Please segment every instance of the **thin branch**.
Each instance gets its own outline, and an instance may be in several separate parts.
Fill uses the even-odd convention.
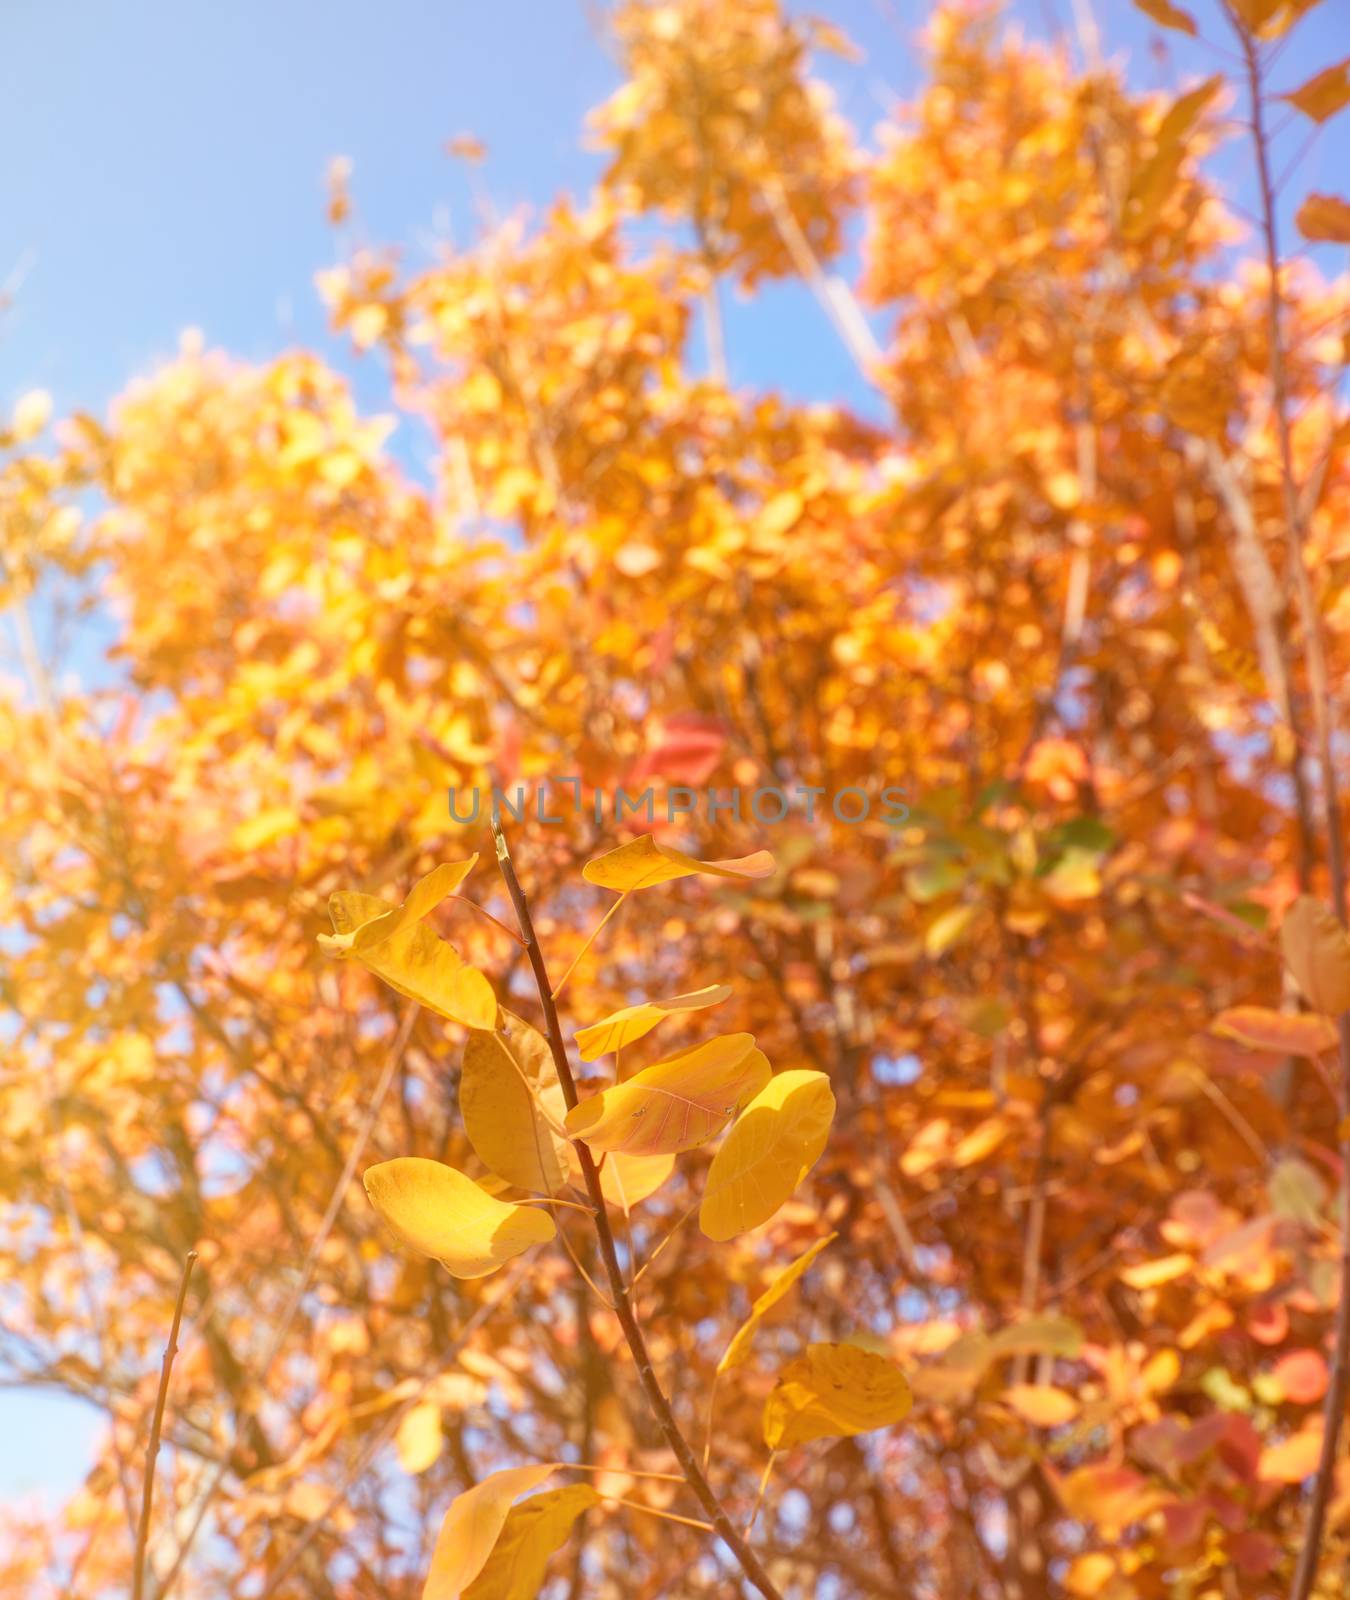
[[[678,1231],[699,1207],[701,1200],[696,1200],[666,1232],[641,1267],[637,1270],[629,1284],[630,1293],[634,1290],[643,1276]]]
[[[747,1539],[751,1536],[761,1508],[778,1452],[771,1451],[765,1466],[759,1485],[755,1501],[744,1531]]]
[[[601,1495],[600,1499],[605,1502],[624,1506],[661,1519],[709,1532],[716,1531],[712,1523],[667,1512],[622,1497]]]
[[[1267,313],[1274,412],[1280,455],[1282,497],[1291,572],[1303,629],[1303,644],[1318,748],[1327,849],[1334,910],[1343,927],[1346,923],[1346,874],[1337,777],[1332,752],[1333,711],[1321,626],[1305,560],[1301,508],[1295,481],[1288,390],[1283,347],[1280,260],[1275,203],[1264,123],[1262,64],[1251,30],[1234,20],[1246,63],[1252,118],[1252,135],[1261,196],[1268,285]],[[1340,1204],[1342,1234],[1340,1279],[1330,1380],[1325,1400],[1322,1446],[1290,1600],[1308,1600],[1317,1578],[1350,1377],[1350,1013],[1339,1017],[1341,1081]]]
[[[783,1600],[760,1561],[729,1518],[678,1425],[668,1399],[654,1371],[641,1328],[636,1320],[620,1266],[597,1169],[588,1147],[580,1140],[575,1146],[588,1193],[595,1209],[594,1225],[617,1316],[636,1366],[638,1378],[651,1410],[686,1479],[709,1516],[713,1526],[741,1566],[749,1581],[768,1600]],[[499,866],[519,923],[544,1014],[547,1035],[568,1109],[579,1103],[546,967],[525,898],[500,826],[494,820],[493,829]]]
[[[449,898],[470,908],[507,935],[518,945],[523,946],[523,942],[518,934],[482,905],[466,896],[459,894],[454,894]]]
[[[142,1600],[152,1507],[155,1468],[160,1446],[164,1415],[171,1372],[178,1345],[178,1338],[190,1277],[198,1256],[196,1250],[190,1250],[185,1258],[172,1319],[168,1342],[165,1348],[146,1458],[141,1508],[134,1555],[132,1600]]]
[[[420,1007],[413,1003],[404,1013],[366,1114],[307,1255],[303,1268],[253,1381],[260,1390],[264,1386],[309,1286],[315,1269],[345,1199],[350,1184],[398,1068]],[[200,1496],[192,1519],[160,1591],[159,1600],[165,1600],[183,1569],[192,1546],[210,1508],[230,1470],[231,1460],[227,1453]]]
[[[566,984],[577,966],[599,934],[624,903],[627,897],[627,891],[621,893],[583,943],[552,992],[551,998],[556,1001],[561,994]]]

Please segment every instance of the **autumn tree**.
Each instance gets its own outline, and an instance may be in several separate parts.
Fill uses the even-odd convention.
[[[53,1520],[10,1516],[1,1569],[15,1593],[127,1594],[223,1597],[778,1595],[1244,1600],[1341,1594],[1350,1550],[1347,1448],[1350,1030],[1336,692],[1347,666],[1346,282],[1319,275],[1303,244],[1350,242],[1350,201],[1302,193],[1296,242],[1280,230],[1278,116],[1305,137],[1350,104],[1333,0],[1226,0],[1210,78],[1147,93],[1070,40],[1030,41],[984,5],[935,6],[924,27],[925,85],[875,133],[849,129],[813,72],[851,59],[847,39],[768,0],[624,0],[609,18],[624,80],[587,130],[606,164],[594,191],[427,264],[362,247],[319,277],[336,326],[388,375],[390,418],[362,416],[342,375],[302,351],[249,366],[191,342],[108,411],[51,422],[31,395],[0,442],[0,553],[21,668],[0,699],[9,775],[0,810],[7,1055],[0,1104],[9,1265],[0,1349],[6,1380],[81,1395],[108,1419],[87,1483]],[[816,296],[876,404],[797,403],[737,377],[737,299],[786,277]],[[74,692],[42,654],[34,607],[112,619],[105,686]],[[418,482],[389,446],[393,416],[429,431],[438,470]],[[1326,70],[1287,85],[1280,50],[1292,29],[1325,43]],[[1217,188],[1205,160],[1225,140],[1249,163],[1242,202]],[[152,1417],[166,1395],[148,1537],[138,1538]],[[1198,32],[1170,0],[1138,0],[1165,40]],[[160,1361],[191,1250],[177,1362]],[[336,168],[334,218],[360,203]]]

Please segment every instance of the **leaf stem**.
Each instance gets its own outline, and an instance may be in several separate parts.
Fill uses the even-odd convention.
[[[133,1600],[142,1600],[152,1507],[155,1468],[160,1446],[168,1390],[190,1277],[198,1256],[196,1250],[190,1250],[185,1258],[173,1313],[168,1342],[165,1348],[147,1452],[141,1508],[135,1548],[132,1592]]]
[[[627,891],[623,891],[618,897],[586,939],[576,954],[551,994],[552,1000],[556,1001],[577,966],[592,944],[610,920],[624,903],[627,897]]]
[[[674,1236],[699,1206],[700,1201],[696,1200],[666,1232],[639,1269],[635,1273],[628,1286],[630,1294],[643,1276]]]
[[[461,894],[456,893],[448,898],[465,905],[494,925],[512,939],[515,943],[523,948],[524,942],[518,933],[501,921],[492,913],[479,903]]]
[[[751,1535],[759,1514],[778,1452],[771,1451],[759,1484],[757,1495],[751,1514],[745,1529],[745,1536],[747,1540]]]
[[[683,1474],[660,1473],[631,1468],[584,1463],[561,1463],[563,1469],[601,1474],[602,1473],[634,1478],[686,1484]]]
[[[692,1527],[707,1532],[716,1532],[712,1523],[662,1511],[644,1504],[621,1497],[600,1495],[600,1499],[605,1502],[624,1506],[664,1520]]]
[[[723,1540],[754,1587],[768,1600],[783,1600],[760,1561],[727,1515],[678,1425],[668,1399],[656,1375],[623,1278],[595,1163],[587,1146],[579,1141],[575,1146],[588,1194],[594,1206],[594,1221],[599,1249],[613,1296],[614,1310],[634,1360],[638,1378],[654,1417],[685,1478],[711,1520],[712,1528]],[[526,900],[498,822],[492,826],[499,866],[518,922],[537,987],[560,1084],[569,1109],[577,1104],[576,1088],[563,1039],[552,988]]]

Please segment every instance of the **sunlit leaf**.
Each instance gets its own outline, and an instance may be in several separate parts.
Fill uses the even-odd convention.
[[[544,1581],[551,1555],[565,1543],[578,1517],[599,1503],[600,1495],[588,1484],[576,1484],[530,1496],[512,1507],[483,1567],[464,1593],[464,1600],[535,1600]]]
[[[1253,1049],[1284,1055],[1315,1056],[1337,1046],[1337,1030],[1327,1017],[1314,1013],[1288,1013],[1255,1006],[1242,1006],[1223,1011],[1211,1024],[1211,1031]]]
[[[557,1469],[556,1462],[506,1469],[493,1473],[460,1495],[451,1504],[439,1532],[423,1594],[423,1600],[460,1600],[467,1588],[482,1571],[506,1523],[513,1501],[534,1489]]]
[[[444,1017],[472,1028],[491,1029],[496,1021],[497,1003],[489,981],[425,924],[409,914],[410,905],[422,916],[452,889],[441,892],[445,884],[460,882],[473,862],[445,864],[422,880],[401,907],[391,908],[380,898],[353,891],[341,891],[330,897],[329,908],[336,934],[319,936],[320,947],[330,956],[355,960],[400,993]],[[374,923],[377,933],[365,938],[365,929]]]
[[[1167,111],[1157,132],[1154,151],[1133,176],[1127,193],[1122,229],[1125,238],[1133,242],[1144,238],[1156,225],[1167,201],[1175,189],[1188,148],[1188,140],[1204,111],[1223,85],[1222,76],[1214,75],[1194,89],[1179,97]]]
[[[750,1315],[733,1336],[718,1364],[717,1372],[725,1372],[743,1364],[749,1357],[755,1333],[765,1316],[784,1299],[820,1254],[838,1235],[833,1232],[814,1242],[799,1256],[776,1276],[766,1290],[754,1301]]]
[[[1259,1464],[1259,1476],[1263,1481],[1290,1484],[1303,1483],[1318,1470],[1322,1446],[1323,1424],[1321,1416],[1312,1416],[1307,1419],[1300,1430],[1278,1443],[1270,1445],[1262,1452]]]
[[[774,870],[774,859],[768,851],[759,851],[742,858],[717,861],[701,861],[669,846],[659,844],[652,835],[644,835],[587,863],[582,874],[586,882],[621,892],[630,892],[695,874],[734,879],[755,879],[770,876]]]
[[[441,863],[417,882],[401,905],[363,921],[350,932],[320,937],[320,943],[328,953],[335,954],[373,949],[425,917],[458,889],[477,863],[477,853],[466,859],[452,863]]]
[[[913,1393],[902,1369],[891,1360],[848,1344],[819,1343],[809,1344],[803,1356],[788,1364],[781,1372],[764,1408],[763,1431],[766,1445],[776,1451],[824,1437],[851,1436],[894,1425],[909,1415]]]
[[[1311,896],[1300,896],[1286,914],[1280,930],[1281,948],[1285,962],[1304,996],[1316,1011],[1332,1016],[1350,1008],[1350,937],[1329,908]]]
[[[401,1157],[367,1168],[363,1181],[373,1206],[398,1239],[408,1248],[441,1261],[455,1277],[467,1279],[483,1277],[532,1246],[555,1238],[556,1230],[552,1217],[543,1208],[511,1205],[498,1200],[453,1167],[421,1157]]]
[[[717,984],[661,1000],[640,1002],[612,1013],[598,1022],[577,1031],[576,1036],[582,1061],[589,1061],[634,1042],[647,1034],[670,1014],[701,1009],[721,1003],[732,994],[730,985]]]
[[[955,946],[969,929],[978,914],[978,907],[971,904],[962,904],[950,908],[937,917],[927,930],[924,940],[925,953],[932,959],[937,959]]]
[[[1295,90],[1280,97],[1317,123],[1325,122],[1350,103],[1350,57],[1319,72]]]
[[[1329,1382],[1329,1374],[1326,1360],[1320,1352],[1310,1349],[1290,1351],[1278,1361],[1272,1374],[1279,1391],[1279,1398],[1295,1404],[1310,1405],[1320,1402],[1326,1392]]]
[[[1277,1162],[1272,1169],[1268,1183],[1271,1209],[1276,1216],[1314,1228],[1319,1227],[1327,1199],[1327,1186],[1317,1172],[1307,1162],[1291,1157]]]
[[[1054,1428],[1072,1421],[1079,1411],[1079,1404],[1073,1396],[1054,1386],[1041,1384],[1011,1385],[1003,1394],[1004,1401],[1025,1420],[1037,1428]]]
[[[399,1462],[405,1472],[415,1475],[427,1470],[439,1457],[443,1446],[442,1414],[440,1405],[430,1401],[424,1401],[410,1407],[401,1420],[395,1435],[395,1447]]]
[[[569,1180],[569,1142],[549,1124],[560,1125],[567,1110],[548,1043],[538,1031],[503,1009],[497,1031],[471,1030],[464,1051],[458,1096],[465,1131],[477,1155],[491,1171],[517,1187],[553,1195]]]
[[[1311,192],[1303,202],[1295,216],[1295,223],[1304,237],[1314,242],[1350,243],[1350,203],[1338,196]]]
[[[720,1242],[764,1223],[788,1199],[823,1151],[834,1115],[835,1099],[826,1074],[797,1068],[774,1076],[747,1106],[718,1151],[709,1170],[700,1209],[700,1227],[706,1236]]]
[[[1133,0],[1136,7],[1162,26],[1181,31],[1194,37],[1197,33],[1197,28],[1193,18],[1185,11],[1168,0]]]
[[[1053,1355],[1071,1359],[1079,1356],[1083,1343],[1083,1330],[1078,1323],[1068,1317],[1045,1315],[1025,1319],[1009,1324],[990,1337],[988,1346],[991,1359],[1019,1355]]]
[[[657,1191],[666,1182],[675,1167],[675,1154],[662,1154],[647,1156],[609,1152],[600,1173],[601,1190],[606,1200],[626,1212]]]
[[[617,1151],[632,1155],[672,1154],[699,1146],[715,1136],[732,1116],[770,1080],[770,1066],[748,1032],[717,1037],[644,1069],[633,1077],[582,1102],[568,1113],[565,1126],[569,1134],[586,1142],[593,1152]]]
[[[1162,1494],[1157,1486],[1129,1467],[1101,1463],[1080,1467],[1069,1473],[1058,1484],[1059,1494],[1069,1514],[1081,1522],[1099,1527],[1108,1538],[1118,1537],[1126,1527],[1147,1517],[1159,1504]]]

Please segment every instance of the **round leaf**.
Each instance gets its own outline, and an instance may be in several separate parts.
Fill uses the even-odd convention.
[[[835,1100],[826,1074],[799,1068],[776,1076],[762,1089],[735,1124],[714,1159],[708,1175],[700,1211],[700,1227],[706,1236],[720,1242],[764,1223],[787,1200],[823,1151],[834,1115]]]
[[[418,1157],[401,1157],[370,1167],[364,1175],[364,1187],[375,1209],[399,1240],[410,1249],[441,1261],[453,1275],[464,1280],[486,1276],[531,1246],[555,1238],[556,1230],[552,1217],[538,1208],[510,1205],[495,1198],[462,1173],[443,1163]]]
[[[770,876],[774,870],[774,859],[768,851],[759,851],[743,858],[715,861],[702,861],[673,848],[660,844],[650,835],[644,835],[585,864],[582,875],[588,883],[625,893],[696,874],[735,879],[754,879]]]
[[[514,1500],[540,1485],[558,1466],[552,1463],[505,1469],[494,1473],[460,1495],[451,1503],[438,1536],[422,1600],[459,1600],[484,1567],[504,1526]]]
[[[771,1077],[768,1062],[748,1032],[719,1037],[649,1067],[624,1082],[580,1103],[568,1113],[565,1125],[569,1134],[585,1141],[594,1152],[617,1151],[634,1155],[672,1154],[698,1146],[715,1136],[735,1112],[762,1089]]]
[[[570,1143],[548,1125],[561,1123],[566,1110],[548,1042],[524,1021],[503,1010],[497,1031],[471,1030],[464,1052],[459,1089],[459,1102],[466,1133],[476,1153],[491,1171],[513,1185],[536,1192],[554,1194],[568,1182]]]
[[[655,1028],[666,1016],[676,1012],[697,1010],[721,1003],[733,993],[729,985],[712,985],[703,989],[656,1001],[646,1001],[615,1011],[598,1022],[580,1030],[575,1034],[582,1061],[590,1061],[638,1040]]]
[[[764,1440],[770,1449],[776,1451],[823,1437],[851,1436],[898,1423],[908,1415],[912,1402],[910,1384],[895,1362],[847,1344],[820,1343],[809,1345],[803,1355],[784,1368],[766,1404],[763,1421]]]

